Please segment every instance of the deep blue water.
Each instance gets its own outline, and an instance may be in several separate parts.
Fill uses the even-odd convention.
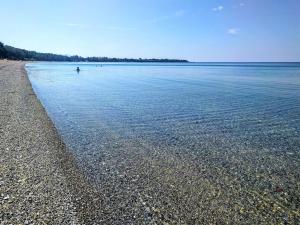
[[[299,193],[295,188],[299,183],[299,173],[300,137],[300,63],[188,63],[184,64],[108,63],[103,64],[89,63],[31,63],[26,66],[34,90],[66,143],[74,153],[82,169],[101,191],[109,186],[101,183],[113,178],[119,188],[124,184],[115,175],[123,172],[124,168],[139,166],[135,158],[143,161],[148,157],[153,161],[175,157],[178,163],[201,165],[205,162],[212,172],[216,166],[236,180],[243,186],[264,191],[280,184],[290,182],[291,194]],[[135,174],[136,169],[130,168],[127,174]],[[141,165],[140,171],[153,169]],[[108,174],[103,172],[103,166],[112,173]],[[291,202],[292,208],[298,207],[295,202]],[[79,74],[75,70],[78,65],[81,70]],[[252,174],[261,174],[262,178],[258,178]],[[172,169],[173,164],[167,168]],[[275,175],[274,179],[269,177]]]

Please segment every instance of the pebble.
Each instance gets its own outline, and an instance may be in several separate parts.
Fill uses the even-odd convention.
[[[3,197],[4,200],[8,200],[10,197],[11,196],[7,195]]]

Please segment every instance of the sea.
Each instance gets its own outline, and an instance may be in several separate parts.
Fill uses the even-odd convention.
[[[237,224],[300,223],[300,63],[77,63],[37,62],[27,64],[26,68],[34,91],[49,115],[63,140],[74,156],[80,169],[90,184],[98,191],[103,203],[103,221],[114,221],[118,224],[136,224],[143,221],[147,224],[159,223],[182,224],[228,223]]]

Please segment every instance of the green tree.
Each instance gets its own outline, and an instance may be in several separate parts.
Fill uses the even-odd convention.
[[[6,58],[7,56],[7,52],[2,42],[0,42],[0,59]]]

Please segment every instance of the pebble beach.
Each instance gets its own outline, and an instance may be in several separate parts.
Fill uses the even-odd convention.
[[[226,136],[221,136],[202,134],[198,136],[190,134],[185,137],[172,137],[160,142],[148,141],[144,138],[121,138],[117,132],[113,132],[113,126],[98,122],[98,126],[108,133],[104,136],[95,131],[95,137],[86,149],[79,142],[83,140],[82,135],[71,141],[80,149],[70,149],[64,142],[35,93],[24,69],[26,62],[18,61],[0,61],[0,224],[165,224],[299,224],[300,219],[299,202],[300,197],[299,186],[299,141],[297,137],[288,145],[283,141],[278,143],[289,147],[288,151],[272,151],[268,148],[237,143]],[[188,125],[187,132],[195,130],[206,131],[198,128],[204,124],[197,121]],[[105,147],[99,149],[99,143]]]

